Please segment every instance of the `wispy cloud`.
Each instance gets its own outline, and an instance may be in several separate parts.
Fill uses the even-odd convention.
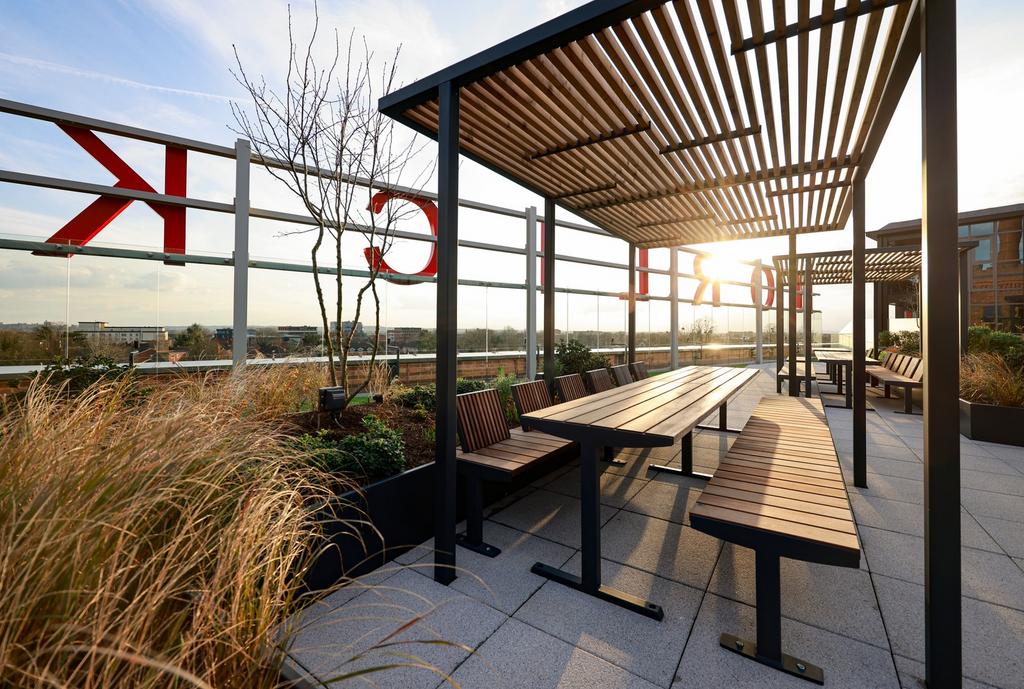
[[[0,52],[0,60],[16,66],[62,74],[75,77],[100,81],[136,89],[144,90],[173,95],[225,102],[235,101],[234,98],[220,94],[163,86],[127,79],[110,74],[77,68],[71,66],[23,56]]]

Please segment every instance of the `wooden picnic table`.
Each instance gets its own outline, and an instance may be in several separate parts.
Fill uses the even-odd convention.
[[[691,366],[520,416],[522,426],[579,442],[581,458],[581,576],[538,562],[531,569],[534,573],[658,620],[663,618],[662,606],[601,585],[600,502],[598,462],[607,447],[664,447],[682,441],[681,467],[653,467],[658,469],[707,478],[692,471],[692,431],[710,414],[719,409],[719,424],[713,430],[727,430],[727,402],[758,374],[758,370],[727,367]]]
[[[817,359],[826,363],[829,370],[830,380],[837,387],[837,394],[844,394],[844,370],[846,374],[847,385],[845,387],[845,408],[852,408],[852,387],[849,383],[852,379],[852,373],[853,355],[852,351],[846,351],[830,349],[815,349],[814,354]],[[865,365],[876,365],[880,363],[877,359],[865,356]]]

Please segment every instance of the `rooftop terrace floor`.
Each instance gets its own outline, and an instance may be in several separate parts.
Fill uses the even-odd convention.
[[[444,672],[462,688],[610,688],[805,687],[809,684],[720,649],[718,638],[723,631],[754,638],[754,553],[690,529],[687,512],[701,491],[701,481],[646,471],[649,461],[668,459],[663,451],[623,450],[626,467],[602,465],[602,549],[605,584],[663,605],[665,620],[656,622],[532,574],[529,567],[537,560],[579,571],[579,466],[572,462],[490,508],[484,538],[504,550],[496,560],[459,549],[460,576],[449,588],[433,581],[429,542],[306,610],[291,654],[290,663],[314,686],[339,686],[330,678],[364,667],[411,662],[394,654],[415,656],[436,669],[403,667],[350,679],[340,685],[413,688],[445,686]],[[867,414],[868,490],[852,487],[852,415],[848,409],[828,408],[828,419],[846,477],[863,548],[860,569],[850,569],[782,560],[783,650],[824,667],[827,687],[917,688],[923,685],[923,418],[894,413],[903,402],[868,397],[877,412]],[[963,569],[964,687],[1024,687],[1024,448],[961,440]],[[764,372],[729,405],[731,424],[741,425],[763,395],[774,395],[774,380]],[[734,438],[702,431],[694,438],[696,469],[712,472]],[[455,645],[411,644],[372,650],[353,662],[345,662],[388,636],[417,614],[425,617],[391,641],[442,639]]]

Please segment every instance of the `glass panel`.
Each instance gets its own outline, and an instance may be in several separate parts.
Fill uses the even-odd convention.
[[[960,239],[969,237],[970,231],[970,226],[960,226],[958,229],[958,235]]]
[[[971,233],[973,237],[988,236],[993,233],[993,223],[990,222],[971,225]]]

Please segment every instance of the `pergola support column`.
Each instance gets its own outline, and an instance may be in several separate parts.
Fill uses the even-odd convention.
[[[784,338],[785,323],[784,314],[784,295],[783,276],[776,262],[776,292],[775,299],[776,321],[776,370],[780,371],[784,365],[785,361]]]
[[[924,462],[925,680],[930,689],[962,687],[962,656],[959,407],[959,331],[958,285],[949,276],[958,275],[956,25],[956,0],[925,0],[921,2],[922,155],[923,197],[922,230],[922,309]]]
[[[756,277],[753,282],[754,299],[755,309],[755,360],[758,365],[762,365],[764,360],[763,351],[764,338],[763,325],[763,284],[762,286],[763,272],[762,265],[759,259],[755,264],[755,273]]]
[[[853,207],[852,296],[853,332],[852,345],[852,368],[850,378],[846,383],[852,388],[853,414],[853,447],[854,485],[858,487],[867,487],[866,470],[866,386],[865,359],[865,311],[866,307],[865,292],[865,184],[863,179],[858,179],[853,186]]]
[[[636,247],[631,242],[628,246],[629,250],[628,267],[628,309],[627,332],[627,364],[636,360]]]
[[[546,197],[544,207],[544,219],[543,264],[544,286],[543,316],[544,322],[544,378],[549,390],[553,390],[555,373],[555,223],[555,200]]]
[[[789,238],[788,285],[789,310],[788,317],[789,332],[788,337],[789,348],[788,357],[789,370],[788,383],[789,396],[799,396],[800,380],[798,376],[797,345],[797,241],[796,233],[790,233]]]
[[[437,336],[436,371],[435,476],[435,557],[434,580],[447,585],[455,579],[456,515],[456,432],[457,324],[458,251],[459,135],[459,88],[450,81],[439,85],[438,179],[437,300],[436,326]]]
[[[537,272],[536,268],[537,248],[537,209],[533,205],[526,209],[526,355],[526,365],[527,379],[531,381],[536,380],[537,372]]]
[[[670,251],[669,276],[670,330],[670,370],[679,369],[679,344],[678,283],[678,247],[672,247]]]
[[[805,369],[804,380],[806,397],[810,398],[812,394],[813,366],[812,361],[812,327],[813,305],[812,262],[808,261],[804,271],[804,329]]]

